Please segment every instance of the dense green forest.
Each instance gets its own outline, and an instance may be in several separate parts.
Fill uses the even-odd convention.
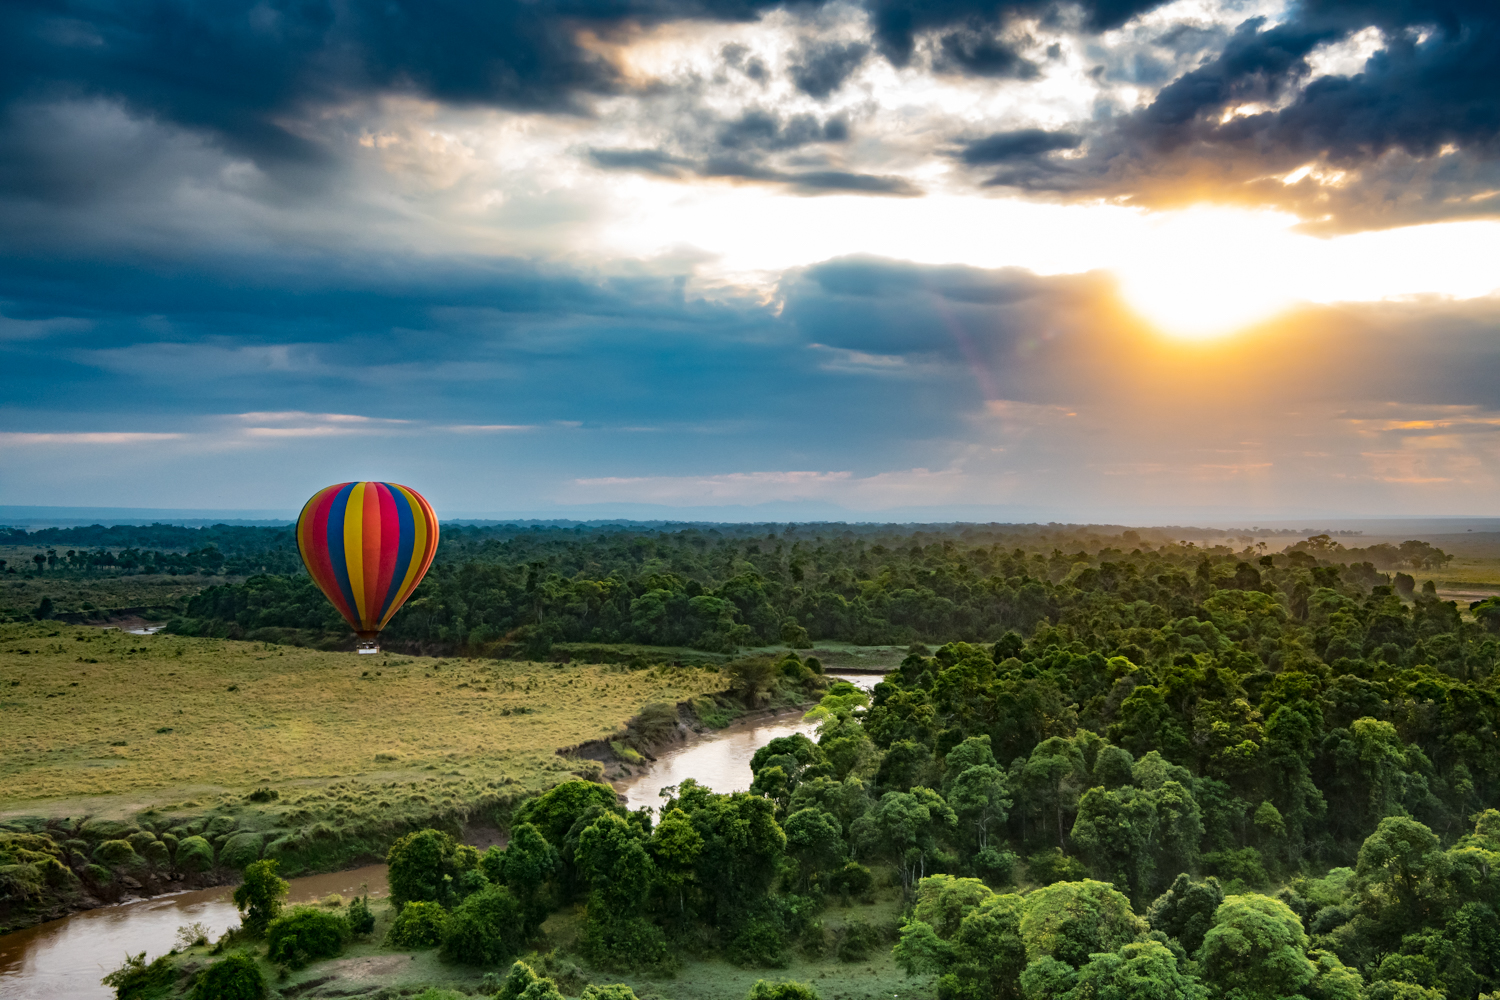
[[[725,678],[748,707],[778,684],[823,687],[818,663],[795,652],[815,641],[909,644],[907,658],[867,696],[844,682],[822,691],[817,739],[779,738],[755,753],[750,791],[723,795],[685,780],[656,813],[624,810],[608,786],[570,780],[508,813],[509,846],[478,853],[439,831],[414,832],[391,849],[392,947],[436,947],[449,962],[502,969],[530,945],[547,915],[582,908],[578,953],[597,969],[670,971],[685,955],[720,955],[745,966],[777,968],[795,954],[858,957],[885,948],[911,973],[936,975],[939,1000],[1280,1000],[1471,1000],[1500,991],[1500,678],[1500,604],[1461,608],[1418,579],[1448,558],[1423,542],[1355,549],[1320,535],[1271,556],[1251,545],[1206,547],[1164,537],[1063,528],[914,530],[757,527],[731,530],[449,529],[440,561],[387,633],[387,644],[487,655],[542,655],[553,642],[629,642],[720,650],[781,643],[788,652],[731,660]],[[348,633],[302,574],[260,575],[203,590],[171,625],[178,632],[282,641],[342,643]],[[262,914],[266,946],[296,957],[303,936],[333,954],[352,931],[296,910]],[[903,898],[899,925],[824,927],[828,909],[884,892]],[[649,747],[649,718],[631,729]]]
[[[670,973],[686,956],[719,955],[747,967],[780,968],[794,952],[851,961],[889,947],[906,971],[936,975],[940,1000],[1290,1000],[1436,1000],[1485,996],[1500,986],[1500,811],[1495,811],[1497,702],[1492,682],[1461,682],[1428,667],[1380,666],[1363,678],[1301,660],[1253,696],[1222,652],[1163,651],[1144,664],[1098,656],[1052,627],[1029,643],[1012,634],[990,647],[957,643],[913,652],[870,698],[844,681],[828,688],[813,716],[822,720],[816,743],[801,734],[775,739],[754,754],[750,791],[719,795],[689,779],[669,791],[659,814],[624,810],[609,787],[574,779],[522,804],[511,816],[509,845],[481,853],[434,829],[400,839],[387,857],[395,918],[386,940],[391,947],[434,947],[452,964],[502,968],[534,941],[548,913],[584,904],[577,952],[598,970]],[[302,934],[310,955],[335,955],[351,932],[335,915],[253,908],[246,897],[247,927],[260,926],[273,954],[298,954]],[[849,924],[830,934],[822,918],[831,906],[890,890],[906,901],[898,927]],[[755,661],[768,675],[814,681],[818,667],[794,654]],[[1264,594],[1234,603],[1266,606]]]

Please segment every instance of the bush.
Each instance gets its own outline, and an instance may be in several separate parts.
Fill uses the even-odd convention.
[[[727,956],[731,962],[743,966],[778,968],[784,967],[787,963],[784,940],[780,929],[769,920],[757,919],[751,921],[731,942],[727,951]]]
[[[244,871],[244,881],[233,893],[233,902],[242,914],[242,925],[247,932],[253,935],[259,935],[265,932],[268,926],[280,913],[283,901],[289,892],[289,884],[277,875],[278,863],[274,860],[264,860],[250,863]]]
[[[619,983],[606,985],[590,985],[584,988],[579,1000],[638,1000],[632,990],[627,984]]]
[[[242,870],[260,857],[263,838],[263,834],[256,832],[240,832],[232,835],[226,840],[219,853],[220,865]]]
[[[99,864],[112,867],[116,867],[137,863],[141,860],[128,840],[108,840],[100,843],[94,852],[94,859]]]
[[[298,969],[315,959],[332,957],[340,953],[351,934],[349,924],[343,915],[312,907],[297,907],[271,921],[266,930],[269,961]]]
[[[871,891],[873,884],[873,876],[869,869],[861,864],[851,861],[830,876],[829,883],[830,890],[849,897],[862,897]]]
[[[258,965],[247,953],[237,952],[210,966],[200,975],[192,996],[196,1000],[262,1000],[266,995],[266,985]]]
[[[351,933],[355,935],[366,935],[372,932],[376,921],[366,896],[354,897],[349,906],[347,918]]]
[[[197,835],[184,838],[178,844],[176,860],[176,867],[181,871],[193,873],[204,872],[213,867],[214,861],[213,847],[202,837]]]
[[[499,1000],[562,1000],[561,994],[555,981],[551,978],[541,977],[525,962],[517,961],[511,967],[495,996]]]
[[[807,984],[793,981],[786,981],[774,983],[758,979],[747,995],[746,1000],[820,1000],[820,996],[814,987]]]
[[[402,907],[387,936],[387,944],[395,947],[416,948],[430,947],[439,944],[448,915],[440,904],[420,901],[408,903]]]
[[[457,844],[449,834],[435,829],[426,829],[402,837],[393,844],[387,855],[389,885],[393,904],[399,907],[411,901],[436,902],[451,905],[466,887],[471,889],[479,886],[463,876],[478,869],[479,853],[471,847]]]
[[[442,929],[440,956],[445,960],[470,965],[494,965],[513,957],[520,949],[524,919],[523,908],[508,889],[502,886],[490,886],[468,897],[448,917]]]
[[[1018,860],[1017,856],[1009,851],[998,851],[992,847],[985,847],[975,856],[974,863],[975,870],[986,882],[996,885],[1006,885],[1012,881]]]
[[[844,928],[837,951],[838,960],[845,962],[856,962],[865,959],[870,952],[882,943],[882,936],[879,929],[859,921],[853,921]]]
[[[591,901],[589,908],[590,917],[586,922],[579,940],[579,951],[592,963],[602,968],[613,970],[649,970],[663,972],[673,969],[676,964],[661,928],[649,920],[639,916],[596,915],[601,908]]]
[[[160,957],[147,965],[144,951],[134,956],[128,956],[122,966],[102,978],[101,983],[114,989],[117,1000],[154,1000],[168,996],[177,977],[177,969],[168,955]]]

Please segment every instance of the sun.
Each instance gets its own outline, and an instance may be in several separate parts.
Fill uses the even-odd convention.
[[[1161,216],[1146,227],[1132,253],[1121,253],[1112,269],[1119,277],[1122,297],[1136,311],[1166,335],[1184,339],[1206,339],[1230,334],[1274,317],[1298,302],[1304,279],[1296,273],[1298,258],[1305,255],[1304,238],[1288,232],[1288,226],[1296,221],[1278,213],[1258,213],[1227,209],[1197,208]]]

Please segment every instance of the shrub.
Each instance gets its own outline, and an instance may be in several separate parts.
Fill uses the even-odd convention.
[[[517,1000],[531,984],[537,981],[538,977],[533,969],[527,963],[518,960],[512,964],[499,988],[494,994],[498,1000]],[[491,974],[486,974],[487,982]]]
[[[849,897],[861,897],[869,893],[873,886],[873,876],[869,869],[861,864],[851,861],[830,876],[829,886],[831,890]]]
[[[863,960],[870,952],[882,943],[882,936],[879,929],[859,921],[852,921],[844,929],[837,951],[838,960],[845,962],[855,962]]]
[[[206,871],[214,866],[214,853],[212,847],[202,836],[187,836],[178,843],[176,866],[181,871],[193,873]]]
[[[260,857],[263,840],[263,834],[256,832],[242,832],[231,835],[225,842],[219,852],[219,861],[221,865],[242,870]]]
[[[619,983],[606,985],[590,985],[584,988],[579,1000],[638,1000],[632,990],[627,984]]]
[[[279,913],[289,890],[288,884],[277,875],[278,863],[274,860],[252,862],[245,869],[243,882],[233,893],[233,902],[243,915],[242,924],[247,932],[253,935],[262,934]]]
[[[975,856],[974,865],[978,874],[988,882],[997,885],[1006,885],[1012,881],[1018,859],[1014,853],[1007,851],[998,851],[992,847],[985,847]]]
[[[786,981],[774,983],[764,980],[758,980],[747,994],[746,1000],[820,1000],[820,996],[814,987],[807,984],[793,981]]]
[[[435,829],[426,829],[402,837],[393,844],[387,855],[389,885],[393,904],[399,907],[414,901],[435,902],[452,904],[457,889],[463,895],[462,888],[478,888],[482,881],[477,884],[463,878],[464,874],[477,871],[480,855],[473,848],[457,844],[449,834]]]
[[[266,984],[259,968],[254,959],[244,952],[236,952],[208,967],[200,976],[192,995],[194,1000],[262,1000],[266,995]]]
[[[100,864],[113,867],[133,864],[140,860],[131,844],[125,840],[108,840],[99,844],[94,853],[95,861]]]
[[[248,801],[256,803],[263,803],[273,801],[279,799],[279,794],[276,790],[265,787],[254,789],[247,797]]]
[[[781,968],[787,964],[784,941],[780,929],[771,921],[763,919],[754,919],[732,940],[727,951],[727,956],[731,962],[743,966]]]
[[[442,929],[441,957],[448,961],[471,965],[493,965],[513,957],[520,947],[524,919],[523,908],[508,889],[502,886],[491,886],[469,896],[448,917]]]
[[[134,956],[128,955],[121,967],[103,977],[101,983],[114,989],[117,1000],[157,1000],[168,995],[177,977],[177,970],[169,956],[162,956],[147,965],[144,951]]]
[[[589,915],[579,939],[579,951],[595,965],[610,970],[652,970],[664,972],[674,968],[674,960],[661,928],[648,919],[638,916],[611,914],[596,904],[597,898],[589,903]]]
[[[398,947],[415,948],[430,947],[440,943],[444,926],[448,915],[441,905],[432,902],[419,901],[408,903],[402,907],[387,936],[387,944]]]
[[[350,925],[343,915],[312,907],[297,907],[272,920],[266,928],[268,950],[267,957],[273,962],[299,968],[316,959],[336,956],[350,937]]]
[[[368,895],[353,898],[349,906],[347,918],[351,933],[355,935],[366,935],[373,931],[375,924],[375,917],[368,903]]]
[[[518,960],[511,967],[495,996],[499,1000],[563,1000],[555,981],[551,978],[539,977],[532,967]]]

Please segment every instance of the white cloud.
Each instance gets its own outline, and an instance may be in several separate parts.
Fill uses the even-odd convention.
[[[183,439],[188,435],[176,433],[113,432],[0,432],[0,446],[71,445],[125,445],[144,444]]]

